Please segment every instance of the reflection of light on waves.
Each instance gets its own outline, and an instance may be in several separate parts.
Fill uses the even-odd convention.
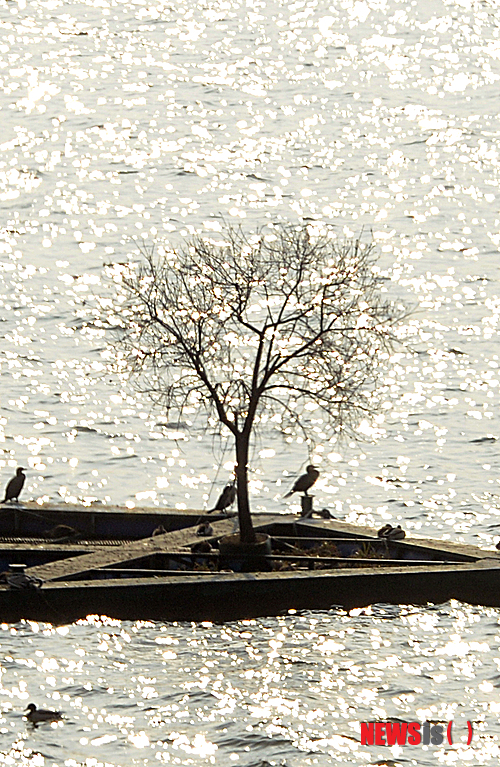
[[[363,436],[369,437],[373,439],[377,439],[385,434],[386,430],[382,428],[377,426],[376,424],[371,424],[368,420],[363,420],[359,425],[358,430]],[[378,421],[379,423],[385,419],[382,415]]]
[[[161,502],[184,492],[182,458],[193,471],[192,501],[214,478],[212,442],[193,427],[182,451],[171,452],[159,426],[150,434],[149,405],[138,397],[120,400],[108,379],[99,328],[72,326],[85,301],[102,289],[101,260],[126,259],[133,248],[121,243],[130,234],[191,232],[205,221],[217,232],[219,212],[258,228],[267,217],[325,220],[354,235],[375,225],[385,280],[417,302],[411,341],[420,356],[401,354],[382,443],[364,446],[364,471],[355,476],[355,445],[327,458],[341,467],[339,514],[374,521],[413,514],[421,535],[458,535],[491,547],[498,510],[490,490],[497,485],[495,443],[471,441],[500,433],[494,404],[498,397],[497,329],[500,303],[498,292],[498,118],[488,96],[498,68],[497,17],[464,1],[452,6],[415,4],[410,15],[402,3],[280,4],[272,30],[264,3],[256,10],[182,2],[175,7],[102,3],[84,16],[73,2],[32,6],[21,0],[5,6],[1,51],[3,126],[0,196],[8,217],[1,235],[0,303],[2,324],[2,470],[28,455],[34,497],[49,499],[61,488],[72,501],[78,480],[90,484],[93,495],[118,503],[156,486]],[[499,704],[490,671],[498,665],[494,646],[483,638],[498,634],[498,610],[447,605],[292,616],[224,627],[165,626],[94,619],[58,632],[44,624],[2,626],[2,717],[15,745],[4,745],[4,759],[34,763],[43,757],[27,747],[20,712],[31,694],[63,697],[64,707],[90,739],[73,742],[75,727],[63,726],[64,737],[46,742],[43,759],[51,763],[115,764],[120,743],[121,767],[130,766],[130,751],[138,747],[148,760],[171,763],[185,754],[197,765],[214,757],[218,766],[245,761],[240,751],[250,742],[267,761],[300,762],[302,750],[319,753],[325,764],[340,760],[341,731],[355,735],[354,719],[415,716],[422,720],[454,718],[441,701],[462,701],[484,729],[469,752],[457,743],[456,759],[498,762],[499,748],[488,722],[498,719]],[[276,453],[259,455],[269,485],[305,455],[305,447],[272,443]],[[179,640],[178,658],[150,655],[156,636]],[[111,463],[112,447],[123,457],[134,447],[142,462],[134,472]],[[398,488],[383,478],[399,474],[403,438],[411,487]],[[122,635],[127,627],[131,646],[98,648],[97,634]],[[143,690],[166,696],[157,710],[141,708]],[[114,435],[79,433],[75,427],[102,421]],[[200,676],[207,698],[193,696],[181,683]],[[289,630],[268,667],[269,639]],[[362,759],[353,740],[350,757],[358,765]],[[266,714],[263,722],[251,715],[250,705]],[[127,717],[105,711],[115,704]],[[255,488],[265,505],[267,490]]]
[[[482,283],[497,268],[489,253],[498,243],[494,201],[499,164],[495,117],[448,98],[456,92],[474,100],[487,93],[499,59],[494,19],[479,12],[462,16],[458,26],[443,5],[430,18],[422,8],[410,17],[404,9],[351,0],[344,9],[318,7],[307,12],[281,7],[274,36],[269,34],[266,10],[245,11],[244,24],[233,4],[221,12],[209,6],[197,9],[181,2],[172,19],[163,7],[136,6],[132,12],[143,26],[131,29],[126,52],[118,46],[124,18],[121,10],[111,18],[109,2],[101,4],[92,19],[60,5],[35,15],[23,0],[4,19],[10,30],[0,55],[6,61],[16,47],[16,66],[5,66],[5,140],[1,146],[6,168],[0,170],[1,198],[20,200],[24,212],[2,236],[2,309],[9,331],[4,338],[5,353],[17,352],[2,369],[3,389],[12,402],[5,425],[4,457],[10,467],[25,450],[40,476],[32,479],[33,496],[54,497],[61,487],[66,498],[78,501],[78,480],[83,495],[118,502],[156,486],[159,504],[184,491],[179,455],[159,459],[160,427],[149,433],[139,422],[148,403],[111,401],[105,366],[92,372],[100,341],[98,328],[72,328],[73,315],[82,312],[82,300],[99,291],[102,257],[123,260],[131,248],[120,244],[122,237],[139,233],[192,231],[206,222],[217,232],[219,211],[260,224],[269,215],[287,219],[292,211],[319,227],[323,218],[352,234],[380,219],[373,236],[380,242],[386,278],[408,288],[428,314],[415,322],[415,344],[455,348],[471,334],[481,343],[495,337],[498,298],[493,281]],[[432,468],[439,477],[464,462],[462,431],[480,437],[485,418],[497,420],[493,409],[484,410],[480,393],[474,406],[464,400],[477,385],[491,399],[499,391],[491,372],[492,351],[483,344],[480,364],[464,343],[463,358],[440,370],[435,359],[424,369],[410,359],[396,374],[394,403],[407,396],[417,408],[440,408],[438,428],[431,451],[446,446],[446,461]],[[394,406],[383,445],[367,449],[368,475],[380,475],[380,460],[390,460],[392,438],[409,443],[415,471],[431,458],[422,452],[409,401],[404,422]],[[97,452],[68,423],[89,424],[92,418],[116,420],[116,436]],[[199,444],[191,434],[188,463],[196,476],[212,477],[214,469],[209,439]],[[270,488],[254,486],[265,506],[285,466],[284,450],[259,458]],[[137,473],[110,466],[113,447],[120,458],[134,447],[143,463]],[[458,471],[457,503],[472,502],[477,520],[490,510],[470,496],[462,471]],[[364,497],[365,481],[345,473],[343,498]],[[495,464],[485,455],[475,467],[474,484],[491,482]],[[303,446],[286,446],[286,461],[304,458]],[[39,245],[50,244],[65,259],[52,263]],[[68,475],[66,457],[79,459],[82,476]],[[431,386],[459,392],[436,401]],[[110,409],[100,417],[90,416],[97,399]],[[35,425],[29,415],[38,407],[50,415]],[[201,500],[193,483],[189,506]],[[38,66],[49,39],[51,56]],[[212,87],[220,94],[214,105],[207,94]],[[184,97],[186,87],[196,90],[188,105]],[[474,69],[478,48],[485,67]],[[364,436],[371,440],[383,434],[364,429]],[[87,65],[88,44],[92,45],[92,67]],[[22,401],[18,391],[29,388],[29,397]],[[138,447],[127,434],[135,434],[143,443]],[[17,355],[21,350],[32,355],[25,362]],[[18,120],[19,109],[34,123]],[[490,321],[481,316],[489,302]],[[173,182],[172,172],[188,171]],[[33,442],[33,427],[43,433]],[[168,473],[158,474],[159,460]],[[39,198],[26,197],[36,188]]]

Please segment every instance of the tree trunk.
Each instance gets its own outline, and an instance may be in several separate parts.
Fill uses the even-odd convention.
[[[236,466],[235,470],[237,482],[237,500],[240,534],[240,540],[245,543],[256,543],[256,536],[253,527],[250,510],[248,487],[248,464],[249,442],[249,434],[239,432],[235,435],[236,441]]]

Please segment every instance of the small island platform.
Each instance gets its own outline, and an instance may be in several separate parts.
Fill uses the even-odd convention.
[[[307,610],[351,609],[376,603],[409,604],[441,603],[451,598],[475,604],[500,606],[500,554],[495,550],[484,550],[471,545],[416,538],[392,540],[378,537],[375,530],[332,519],[308,519],[290,515],[253,514],[255,529],[271,537],[272,553],[261,559],[259,568],[246,566],[244,559],[224,557],[219,550],[219,540],[234,533],[237,522],[236,515],[189,510],[150,508],[126,508],[100,505],[40,504],[30,502],[0,506],[0,614],[6,623],[24,619],[63,624],[94,614],[127,620],[206,621],[223,622]]]

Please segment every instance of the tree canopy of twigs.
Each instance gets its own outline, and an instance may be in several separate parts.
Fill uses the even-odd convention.
[[[241,541],[255,541],[248,498],[248,458],[252,430],[265,421],[287,433],[301,432],[307,440],[314,441],[316,427],[311,424],[311,413],[323,422],[322,438],[355,433],[360,420],[372,417],[381,370],[388,361],[395,339],[395,327],[402,312],[386,299],[375,267],[374,246],[356,239],[340,242],[329,232],[314,237],[307,227],[281,226],[269,232],[247,235],[240,229],[227,227],[217,240],[197,235],[176,251],[164,246],[143,249],[142,262],[121,275],[121,303],[116,304],[112,323],[119,328],[119,348],[132,378],[167,412],[175,411],[180,416],[184,409],[203,406],[235,439],[237,494]]]

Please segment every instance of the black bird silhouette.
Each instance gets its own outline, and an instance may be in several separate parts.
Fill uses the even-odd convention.
[[[23,474],[24,468],[18,467],[16,471],[16,476],[11,479],[8,483],[5,490],[5,496],[2,502],[4,503],[10,500],[18,500],[25,481],[25,475]]]
[[[214,511],[223,511],[234,503],[236,496],[236,486],[234,482],[226,486],[219,497],[214,508],[208,511],[207,513],[211,513]]]
[[[61,712],[45,709],[38,709],[34,703],[30,703],[27,707],[29,713],[25,713],[25,717],[27,720],[35,725],[41,722],[49,722],[61,720],[62,716]]]
[[[307,492],[317,480],[319,476],[319,471],[312,465],[308,465],[306,468],[306,473],[302,475],[298,478],[290,491],[284,495],[284,499],[290,496],[295,492],[302,492],[307,496]]]

